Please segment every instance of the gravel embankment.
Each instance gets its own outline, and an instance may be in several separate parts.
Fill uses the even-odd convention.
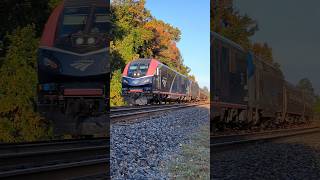
[[[145,121],[139,121],[136,123],[125,125],[115,123],[111,125],[111,179],[168,179],[168,172],[166,172],[164,165],[168,163],[171,159],[173,157],[180,152],[182,144],[189,143],[190,141],[190,135],[204,124],[209,122],[209,109],[206,107],[194,107],[170,112],[166,112],[159,115],[155,115],[145,119]]]
[[[211,154],[211,172],[214,179],[272,179],[274,180],[279,179],[283,180],[320,179],[320,133],[292,137],[288,139],[279,140],[275,142],[254,145],[220,153],[215,154]]]

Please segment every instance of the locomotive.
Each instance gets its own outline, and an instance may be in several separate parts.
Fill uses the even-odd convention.
[[[108,33],[112,25],[111,24],[109,13],[109,2],[105,0],[64,0],[61,4],[54,9],[46,24],[42,35],[38,52],[38,94],[37,99],[39,111],[47,118],[53,121],[55,127],[65,128],[64,132],[69,132],[76,131],[79,124],[78,117],[88,115],[93,115],[105,112],[109,102],[108,98],[110,77],[110,66],[108,49],[109,47],[109,40]],[[65,116],[54,119],[57,114]]]
[[[213,94],[211,97],[211,112],[212,130],[222,130],[226,128],[237,128],[264,127],[284,126],[293,123],[304,123],[313,118],[313,107],[314,98],[312,94],[303,90],[298,88],[286,81],[280,69],[269,63],[253,55],[253,53],[246,50],[234,42],[214,32],[211,32],[211,56],[213,59],[211,62],[211,89]]]
[[[166,65],[162,63],[155,59],[137,59],[127,64],[123,72],[122,79],[122,94],[125,100],[129,104],[134,105],[153,104],[151,103],[183,102],[200,101],[200,89],[198,84],[187,77],[170,68]],[[205,99],[204,95],[201,97]]]

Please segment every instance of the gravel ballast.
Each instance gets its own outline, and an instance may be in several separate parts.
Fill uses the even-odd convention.
[[[209,123],[209,110],[207,106],[201,106],[165,112],[157,115],[152,115],[147,118],[140,119],[135,123],[126,124],[120,123],[113,123],[111,126],[111,178],[114,179],[168,179],[168,173],[164,166],[170,162],[173,157],[180,153],[182,145],[190,143],[190,135],[197,130],[203,125]]]
[[[271,142],[260,144],[252,145],[238,149],[236,149],[215,154],[211,153],[211,171],[213,179],[279,179],[283,180],[308,179],[320,179],[320,132],[312,134],[297,136],[286,139],[278,140],[275,142]]]

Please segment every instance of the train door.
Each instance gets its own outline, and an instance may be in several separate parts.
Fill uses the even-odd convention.
[[[161,89],[161,71],[159,65],[156,69],[156,72],[153,79],[153,90],[158,91]]]

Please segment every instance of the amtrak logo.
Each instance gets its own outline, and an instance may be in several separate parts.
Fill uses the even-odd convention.
[[[78,61],[75,63],[70,64],[70,66],[81,71],[85,71],[88,67],[92,65],[94,61],[92,60],[81,60],[79,61]]]
[[[136,85],[139,83],[139,80],[133,80],[132,83]]]
[[[167,81],[167,79],[165,78],[163,78],[162,81],[163,86],[166,87]]]

